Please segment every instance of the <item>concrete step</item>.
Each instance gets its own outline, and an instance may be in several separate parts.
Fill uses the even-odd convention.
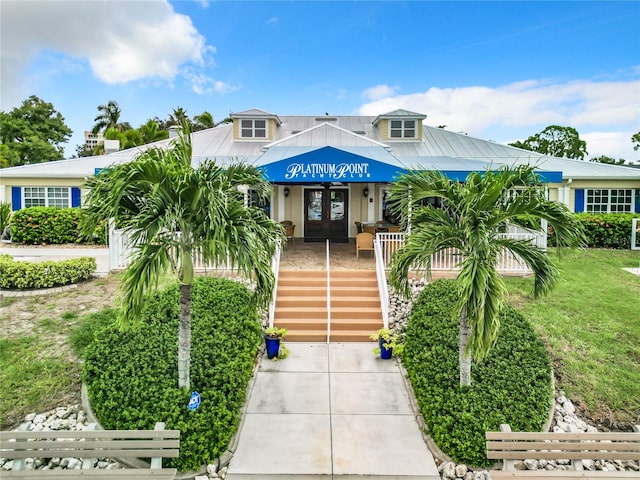
[[[356,308],[371,307],[380,308],[380,300],[378,296],[335,296],[331,295],[331,308],[340,307],[349,307]]]
[[[342,307],[335,307],[331,309],[331,318],[334,319],[378,319],[382,320],[381,308],[369,307],[358,308]]]
[[[295,318],[321,318],[326,320],[328,316],[327,313],[326,303],[324,307],[276,307],[275,312],[275,322],[277,325],[278,320],[288,318],[288,319]]]
[[[317,286],[285,285],[279,285],[277,291],[277,298],[284,296],[326,296],[326,289],[322,286]]]
[[[346,331],[350,330],[359,331],[363,333],[367,333],[367,337],[375,332],[382,327],[382,319],[359,319],[355,318],[343,319],[333,319],[332,317],[331,328],[332,332],[341,331]]]
[[[299,296],[286,294],[288,295],[277,295],[276,308],[285,307],[318,307],[327,309],[327,296]]]

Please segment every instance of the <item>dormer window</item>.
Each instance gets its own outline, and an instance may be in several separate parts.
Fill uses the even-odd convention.
[[[416,138],[416,120],[391,120],[389,123],[389,138]]]
[[[241,138],[267,138],[267,121],[264,119],[241,119]]]

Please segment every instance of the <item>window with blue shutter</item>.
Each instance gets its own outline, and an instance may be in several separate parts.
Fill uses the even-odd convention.
[[[22,196],[21,187],[12,186],[12,209],[13,211],[22,209]]]
[[[577,213],[584,212],[584,189],[575,189],[575,203],[574,212]]]
[[[81,205],[81,195],[80,188],[76,187],[72,187],[71,190],[71,206],[74,207],[80,207]]]

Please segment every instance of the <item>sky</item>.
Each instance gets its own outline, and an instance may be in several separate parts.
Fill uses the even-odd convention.
[[[92,129],[98,106],[115,99],[122,110],[121,120],[138,127],[152,117],[166,118],[180,106],[192,117],[208,110],[218,122],[233,113],[256,107],[277,115],[377,115],[401,108],[427,115],[426,124],[501,143],[523,140],[550,125],[572,126],[587,143],[588,158],[603,155],[640,162],[640,150],[634,152],[631,135],[640,130],[640,2],[634,1],[491,1],[289,1],[43,0],[0,0],[0,110],[9,111],[33,94],[53,104],[74,132],[64,151],[69,158],[83,142],[83,131]]]

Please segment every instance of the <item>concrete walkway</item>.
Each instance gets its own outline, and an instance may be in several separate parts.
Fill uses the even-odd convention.
[[[227,480],[332,479],[348,475],[350,480],[383,478],[389,480],[435,480],[440,478],[433,458],[422,437],[396,360],[381,360],[372,353],[373,343],[286,343],[291,352],[287,359],[274,362],[263,357],[253,384],[240,429],[238,443],[227,474]]]

